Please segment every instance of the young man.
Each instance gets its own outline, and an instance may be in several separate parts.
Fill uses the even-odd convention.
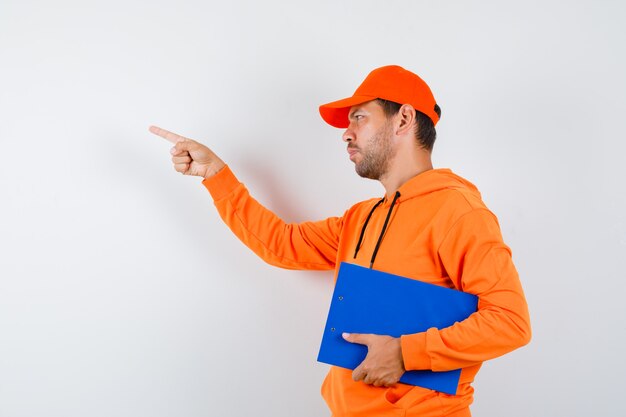
[[[351,416],[470,416],[469,406],[473,398],[472,382],[483,361],[502,355],[529,342],[531,333],[527,305],[509,249],[503,242],[496,217],[485,206],[475,186],[447,169],[432,169],[431,154],[440,110],[429,88],[420,77],[398,66],[386,66],[372,71],[351,97],[320,106],[321,117],[332,126],[346,129],[342,137],[359,176],[380,181],[386,190],[385,197],[356,203],[341,216],[315,222],[287,224],[252,198],[223,161],[204,145],[156,127],[151,127],[150,131],[171,141],[174,168],[183,174],[204,177],[203,183],[211,194],[222,219],[244,243],[270,264],[291,269],[337,269],[342,261],[478,295],[478,310],[466,319],[449,327],[394,338],[386,335],[343,334],[347,342],[363,344],[368,347],[367,357],[354,371],[332,366],[323,384],[322,393],[334,417]],[[462,368],[457,395],[450,395],[397,382],[406,370],[444,371]]]

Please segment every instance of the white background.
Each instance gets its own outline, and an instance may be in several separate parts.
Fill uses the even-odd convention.
[[[421,75],[431,86],[443,111],[433,157],[436,167],[448,167],[478,185],[488,206],[498,215],[506,242],[511,246],[529,302],[534,332],[531,345],[485,364],[475,382],[474,416],[625,416],[624,389],[626,206],[624,154],[626,107],[626,7],[622,1],[262,1],[1,1],[0,13],[0,417],[107,416],[328,416],[319,388],[328,366],[315,362],[332,288],[332,273],[282,271],[266,265],[229,234],[200,181],[173,172],[167,142],[146,132],[153,123],[209,144],[227,162],[257,198],[290,222],[336,216],[360,199],[383,195],[381,185],[357,177],[337,130],[322,123],[317,105],[350,95],[372,68],[397,63]]]

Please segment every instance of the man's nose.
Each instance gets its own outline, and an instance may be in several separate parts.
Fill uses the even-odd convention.
[[[352,131],[348,128],[343,134],[342,136],[342,140],[345,142],[350,142],[354,140],[354,135]]]

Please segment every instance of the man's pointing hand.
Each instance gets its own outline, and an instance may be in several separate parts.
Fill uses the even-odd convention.
[[[150,126],[149,131],[154,134],[163,138],[175,145],[171,150],[172,160],[175,170],[185,175],[198,176],[208,178],[214,175],[224,167],[225,163],[214,153],[207,147],[191,139],[176,134],[156,126]]]

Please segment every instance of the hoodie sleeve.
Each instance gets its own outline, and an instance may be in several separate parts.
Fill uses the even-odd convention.
[[[237,237],[267,263],[276,266],[289,269],[326,270],[335,268],[339,236],[342,225],[342,218],[332,217],[321,221],[296,224],[288,224],[251,197],[246,187],[237,179],[228,166],[202,183],[212,195],[216,207],[222,219]]]
[[[465,320],[443,329],[432,328],[422,333],[402,336],[401,340],[404,363],[407,370],[430,369],[434,371],[443,371],[467,367],[502,355],[528,343],[531,336],[529,313],[519,278],[512,261],[510,249],[504,244],[496,218],[488,209],[480,208],[466,213],[448,231],[438,250],[438,255],[450,278],[458,289],[479,296],[478,310]]]

